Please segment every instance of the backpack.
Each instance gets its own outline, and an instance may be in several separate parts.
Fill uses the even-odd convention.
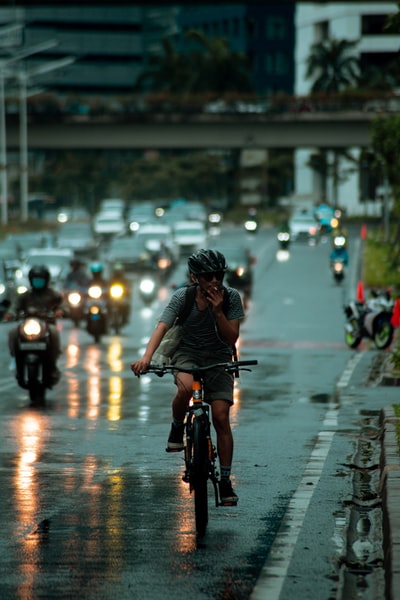
[[[175,322],[165,334],[156,352],[154,353],[153,358],[156,364],[169,364],[172,357],[179,345],[181,337],[180,326],[185,322],[191,311],[195,301],[196,291],[197,285],[191,284],[186,286],[185,297],[185,303],[180,315],[178,315]],[[229,308],[229,297],[226,289],[223,285],[224,292],[225,290],[222,310],[226,314]],[[232,348],[232,355],[234,360],[237,360],[237,352],[235,344]]]

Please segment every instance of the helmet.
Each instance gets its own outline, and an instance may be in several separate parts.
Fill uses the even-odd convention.
[[[30,270],[28,274],[29,281],[33,289],[44,289],[47,287],[50,280],[50,273],[48,269],[45,265],[34,265]]]
[[[103,265],[101,263],[97,262],[92,264],[91,263],[90,269],[91,273],[95,274],[96,273],[102,273],[103,269]]]
[[[224,255],[220,252],[216,250],[209,250],[201,249],[189,257],[188,264],[189,272],[195,275],[207,272],[226,271],[227,267],[226,261]]]

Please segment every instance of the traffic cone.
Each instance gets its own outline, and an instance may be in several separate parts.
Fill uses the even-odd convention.
[[[394,303],[393,311],[391,319],[391,323],[393,327],[400,327],[400,298],[397,298]]]
[[[363,224],[361,228],[360,235],[361,240],[365,240],[367,237],[367,228],[366,224]]]
[[[364,287],[362,282],[361,279],[358,283],[357,287],[357,291],[356,298],[357,302],[364,303],[365,301],[364,291]]]

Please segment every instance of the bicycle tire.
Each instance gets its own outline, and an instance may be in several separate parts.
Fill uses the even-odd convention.
[[[208,469],[208,447],[206,433],[204,424],[200,418],[194,418],[192,423],[193,441],[193,468],[192,487],[194,494],[195,515],[196,529],[197,535],[201,537],[204,536],[208,522],[208,495],[207,491]]]

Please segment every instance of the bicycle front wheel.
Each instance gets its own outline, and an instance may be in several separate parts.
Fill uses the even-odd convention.
[[[208,521],[208,496],[207,491],[208,469],[208,447],[206,434],[204,424],[199,418],[194,418],[193,423],[193,468],[192,487],[194,494],[196,529],[197,535],[201,537],[204,536]]]

